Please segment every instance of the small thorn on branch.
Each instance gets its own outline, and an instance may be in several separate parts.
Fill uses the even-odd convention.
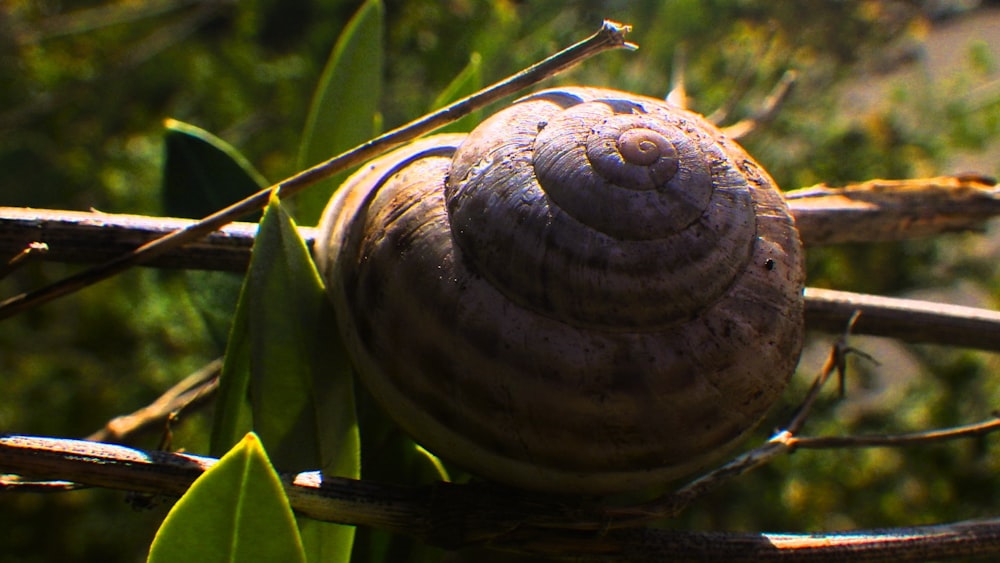
[[[45,253],[49,250],[48,245],[42,242],[34,241],[29,243],[22,250],[7,261],[4,265],[0,265],[0,279],[3,279],[21,267]]]

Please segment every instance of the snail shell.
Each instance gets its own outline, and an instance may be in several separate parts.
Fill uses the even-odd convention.
[[[374,161],[350,178],[326,208],[318,241],[318,262],[336,308],[341,331],[362,380],[392,418],[425,447],[487,478],[527,489],[596,494],[642,489],[687,474],[713,460],[757,424],[782,391],[797,362],[803,334],[801,245],[787,209],[770,176],[741,148],[700,117],[656,99],[596,88],[567,88],[530,95],[493,116],[468,135],[432,136]]]

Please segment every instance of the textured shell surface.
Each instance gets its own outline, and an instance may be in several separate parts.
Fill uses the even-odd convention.
[[[642,489],[688,474],[717,458],[755,426],[780,395],[797,362],[803,336],[801,244],[783,199],[768,174],[742,149],[699,116],[654,98],[598,88],[561,88],[527,96],[486,120],[470,134],[428,137],[370,163],[347,181],[325,210],[316,254],[346,343],[362,381],[395,422],[428,449],[484,477],[518,487],[555,492],[599,494]]]

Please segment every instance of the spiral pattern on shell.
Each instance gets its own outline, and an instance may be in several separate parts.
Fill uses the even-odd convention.
[[[325,211],[317,254],[347,344],[362,380],[393,419],[428,449],[483,476],[520,487],[558,492],[603,493],[638,489],[684,475],[711,461],[757,424],[781,392],[798,359],[802,336],[802,268],[799,238],[773,180],[741,148],[700,117],[652,98],[595,88],[567,88],[532,94],[488,119],[470,134],[430,137],[378,159],[350,178]]]

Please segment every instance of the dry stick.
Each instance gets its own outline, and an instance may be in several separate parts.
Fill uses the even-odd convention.
[[[914,445],[920,445],[963,438],[967,438],[983,436],[1000,430],[1000,415],[994,413],[994,418],[976,423],[950,428],[930,431],[888,435],[799,437],[788,440],[792,449],[824,449],[847,448],[882,447],[900,447]]]
[[[358,481],[342,478],[322,478],[315,472],[281,477],[292,505],[297,512],[321,520],[373,527],[409,536],[430,544],[451,548],[480,543],[508,550],[589,560],[654,561],[714,558],[729,561],[912,560],[963,556],[1000,554],[1000,520],[983,520],[919,527],[823,534],[797,534],[686,532],[642,528],[580,531],[516,525],[519,517],[545,514],[552,520],[564,519],[570,522],[579,515],[577,509],[535,501],[519,492],[448,484],[414,487]],[[54,479],[67,479],[98,487],[156,494],[180,496],[217,460],[193,455],[143,450],[84,441],[20,436],[0,436],[0,469]]]
[[[783,75],[764,101],[761,108],[752,116],[722,128],[723,133],[729,137],[737,140],[741,139],[774,120],[781,108],[792,92],[797,79],[797,72],[788,69]]]
[[[991,179],[980,176],[967,175],[901,180],[876,180],[835,188],[820,186],[787,192],[786,199],[806,248],[837,243],[858,243],[918,238],[959,230],[981,230],[986,222],[1000,214],[1000,192]],[[0,256],[17,254],[32,242],[46,242],[51,249],[41,258],[51,261],[93,263],[108,260],[176,230],[193,228],[195,221],[183,219],[89,212],[0,207]],[[158,267],[220,270],[241,272],[246,269],[257,226],[249,223],[233,223],[213,232],[202,239],[163,253],[145,263]],[[300,227],[300,234],[310,247],[316,236],[316,229]]]
[[[911,342],[930,343],[1000,352],[1000,311],[981,308],[967,307],[922,300],[894,298],[809,287],[805,289],[806,328],[829,332],[844,324],[855,311],[863,311],[854,333],[892,337]]]
[[[288,197],[325,178],[367,160],[418,136],[443,126],[495,101],[521,90],[570,67],[593,55],[614,48],[636,49],[635,44],[627,43],[623,38],[631,27],[606,20],[599,31],[590,37],[498,83],[457,102],[297,174],[211,215],[188,227],[157,239],[117,258],[35,291],[18,295],[0,303],[0,319],[7,318],[30,308],[76,291],[121,272],[133,266],[147,262],[156,256],[202,237],[224,225],[252,212],[263,208],[274,194],[280,197]]]
[[[217,358],[188,376],[176,384],[150,404],[130,414],[117,417],[111,420],[101,429],[87,436],[86,440],[125,443],[134,439],[136,435],[152,431],[163,430],[171,417],[183,409],[194,408],[206,403],[214,394],[218,387],[218,378],[222,368],[222,358]]]
[[[785,197],[806,246],[875,241],[900,240],[934,235],[950,231],[981,229],[985,221],[1000,214],[1000,189],[993,178],[972,174],[898,180],[877,179],[836,188],[821,185],[787,192]]]
[[[49,246],[47,253],[39,258],[47,261],[88,264],[101,263],[115,258],[153,240],[181,229],[189,228],[197,222],[187,219],[93,212],[0,207],[0,256],[17,254],[30,243],[40,240]],[[237,222],[226,225],[203,238],[159,255],[143,265],[161,268],[245,272],[258,227],[256,223]],[[311,248],[316,236],[316,229],[299,226],[299,232]]]
[[[787,193],[788,202],[807,247],[834,242],[860,242],[909,238],[958,229],[981,229],[984,222],[1000,213],[1000,193],[991,180],[978,175],[889,181],[875,180],[838,188],[816,187]],[[1000,351],[1000,312],[928,302],[810,288],[806,290],[806,319],[808,328],[838,332],[856,309],[865,312],[855,332],[894,337],[910,341],[927,342]],[[45,241],[50,251],[38,257],[45,260],[97,262],[127,251],[165,233],[193,227],[193,221],[178,219],[0,207],[0,254],[15,254],[34,241]],[[162,254],[152,263],[159,267],[245,271],[257,226],[253,223],[230,224],[200,240]],[[315,240],[315,229],[300,228],[300,232],[310,247]]]
[[[1000,429],[1000,418],[957,428],[898,436],[842,438],[796,438],[823,385],[834,372],[843,377],[845,355],[854,351],[847,343],[856,313],[787,428],[764,444],[660,499],[634,507],[581,506],[568,500],[482,485],[440,484],[419,489],[334,478],[325,480],[314,472],[285,477],[289,497],[295,510],[317,519],[372,526],[409,535],[431,544],[452,547],[485,542],[492,547],[541,554],[612,555],[655,559],[684,548],[702,556],[722,550],[730,560],[729,549],[753,543],[755,558],[777,560],[798,560],[802,557],[860,552],[901,558],[909,554],[934,552],[936,557],[956,553],[994,553],[1000,546],[983,530],[946,541],[909,529],[881,533],[852,532],[853,542],[845,536],[712,535],[714,543],[705,552],[704,534],[678,533],[631,529],[653,520],[676,515],[698,497],[796,447],[903,445],[984,435]],[[135,450],[102,444],[85,444],[78,441],[17,436],[0,437],[0,468],[26,475],[71,480],[48,483],[26,482],[19,477],[0,479],[0,489],[61,491],[78,483],[150,493],[181,494],[195,477],[214,463],[215,459],[161,452],[142,452],[138,458]],[[156,402],[167,404],[195,389],[211,370],[207,368],[173,393]],[[904,545],[890,540],[901,533],[916,535]],[[78,466],[78,461],[110,467],[107,474],[90,465]],[[121,465],[134,466],[141,474],[123,473]],[[785,547],[772,544],[772,539],[780,537]],[[912,551],[917,544],[933,551]],[[187,478],[177,475],[183,465]],[[146,481],[152,474],[155,486]]]

